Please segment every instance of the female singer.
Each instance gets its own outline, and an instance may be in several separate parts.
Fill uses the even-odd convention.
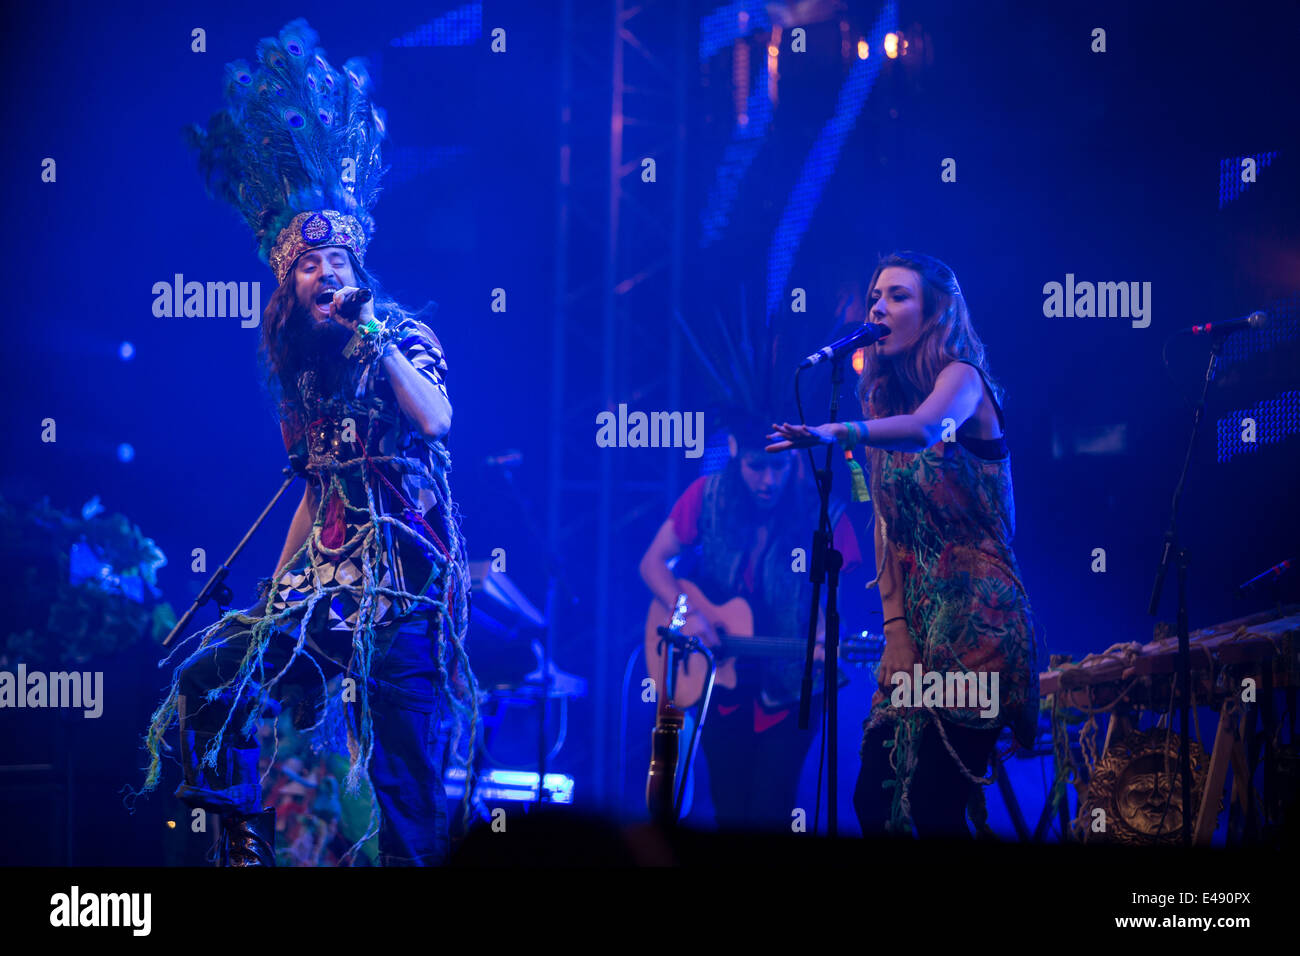
[[[875,515],[876,581],[884,610],[886,644],[864,736],[855,807],[865,836],[884,832],[971,837],[964,818],[969,799],[982,807],[982,778],[1002,725],[1010,725],[1022,746],[1032,746],[1037,724],[1038,676],[1029,602],[1010,543],[1014,533],[1013,488],[998,388],[987,373],[984,347],[974,330],[956,276],[947,265],[929,256],[903,251],[880,261],[868,286],[869,320],[886,326],[891,332],[868,349],[857,392],[868,420],[815,426],[774,425],[768,452],[839,442],[846,448],[868,446]],[[912,694],[919,663],[925,693]]]

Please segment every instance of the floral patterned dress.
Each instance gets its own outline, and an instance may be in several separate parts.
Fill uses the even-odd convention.
[[[997,716],[981,717],[979,706],[913,710],[903,715],[886,700],[875,707],[868,728],[892,720],[912,724],[896,734],[896,744],[919,740],[919,729],[934,716],[972,729],[991,729],[1010,724],[1020,745],[1031,746],[1036,733],[1039,695],[1037,657],[1029,602],[1011,546],[1015,530],[1014,498],[1009,454],[1004,436],[989,440],[958,436],[956,441],[941,441],[919,452],[884,452],[875,506],[900,571],[906,624],[924,672],[997,672],[999,705]],[[914,764],[914,753],[903,753],[894,766],[904,774],[904,764]],[[1002,409],[993,396],[1000,425],[1003,421]]]

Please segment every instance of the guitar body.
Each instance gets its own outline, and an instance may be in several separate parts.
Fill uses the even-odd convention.
[[[671,644],[661,641],[660,629],[679,638],[686,633],[687,607],[710,622],[721,642],[713,652],[716,664],[714,684],[733,690],[738,684],[737,659],[742,656],[772,661],[784,660],[793,665],[799,677],[808,648],[802,639],[787,637],[759,637],[753,635],[753,612],[747,601],[737,596],[720,605],[712,604],[694,582],[678,579],[679,593],[676,609],[670,609],[657,599],[651,601],[645,628],[645,652],[648,673],[655,683],[656,715],[646,793],[647,806],[655,819],[665,823],[675,823],[679,809],[677,775],[681,731],[684,725],[685,711],[701,701],[706,687],[706,655],[692,651],[682,660],[676,651],[671,659],[677,659],[674,695],[668,696],[667,666]],[[847,636],[839,643],[839,661],[858,666],[878,662],[885,643],[883,635],[864,632]],[[847,678],[840,670],[841,688]]]
[[[688,580],[680,580],[680,589],[687,597],[689,607],[710,622],[721,638],[740,639],[754,634],[753,610],[743,598],[735,597],[720,605],[712,604],[694,583]],[[692,654],[677,667],[677,685],[672,705],[679,709],[687,709],[699,702],[704,693],[707,668],[704,655]],[[645,650],[648,674],[655,680],[658,688],[664,688],[664,652],[659,646],[657,628],[667,623],[674,611],[655,598],[650,605],[646,623]],[[736,657],[718,658],[715,679],[716,686],[733,689],[737,686]]]

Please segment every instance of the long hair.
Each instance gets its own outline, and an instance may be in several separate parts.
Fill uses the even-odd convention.
[[[766,524],[771,532],[781,532],[792,517],[800,541],[807,535],[803,523],[811,514],[815,520],[818,502],[814,485],[807,477],[800,458],[793,452],[782,453],[790,456],[790,472],[779,497],[766,511],[757,506],[745,483],[742,473],[742,459],[748,453],[757,453],[769,458],[760,445],[737,438],[739,446],[737,456],[728,460],[721,473],[717,501],[720,519],[721,540],[717,542],[730,567],[725,584],[735,585],[751,548],[755,526]],[[788,570],[790,557],[787,550],[781,562]],[[780,552],[780,547],[768,547],[770,552]]]
[[[891,267],[910,269],[921,279],[923,324],[916,340],[906,352],[895,357],[882,357],[873,349],[867,349],[857,392],[867,419],[912,413],[930,393],[941,370],[957,358],[969,361],[988,373],[985,347],[973,327],[965,300],[952,268],[934,257],[909,251],[891,253],[878,261],[867,288],[868,301],[882,270]],[[872,498],[878,494],[884,449],[872,448],[870,452]],[[1002,389],[989,378],[996,397],[1001,402]]]
[[[815,522],[819,503],[815,485],[805,468],[804,453],[791,451],[780,453],[788,457],[790,470],[779,498],[766,509],[759,509],[742,475],[742,458],[753,453],[768,461],[773,458],[765,452],[764,431],[775,416],[770,408],[764,412],[736,408],[725,417],[725,428],[737,443],[737,453],[707,487],[699,522],[702,566],[704,577],[720,590],[716,597],[723,600],[742,591],[742,578],[751,555],[756,527],[767,526],[767,540],[761,560],[754,569],[755,627],[768,634],[799,634],[799,618],[807,612],[808,593],[803,579],[792,580],[790,572],[792,550],[807,547],[806,522]],[[832,527],[843,512],[844,502],[834,495],[831,502]]]
[[[306,424],[297,388],[297,376],[307,363],[307,358],[294,347],[301,324],[311,320],[297,300],[294,277],[296,265],[271,296],[264,310],[258,359],[265,377],[264,386],[280,422],[285,428],[291,445],[304,435]],[[358,284],[373,291],[375,316],[391,323],[407,318],[426,317],[435,307],[431,302],[416,314],[406,310],[384,291],[378,277],[364,268],[349,248],[347,253]],[[361,370],[360,365],[341,361],[328,364],[323,368],[330,389],[340,391],[347,385],[355,389]]]
[[[797,454],[791,451],[791,470],[780,497],[767,511],[760,510],[752,499],[741,472],[741,457],[755,448],[746,448],[742,441],[740,450],[717,476],[716,491],[706,494],[700,519],[702,568],[706,580],[719,590],[714,599],[724,600],[740,592],[742,577],[752,549],[756,526],[767,525],[768,536],[762,559],[754,571],[757,603],[752,605],[755,615],[755,626],[765,633],[797,635],[800,615],[806,612],[805,579],[791,580],[790,563],[792,549],[806,546],[804,522],[816,519],[818,500],[811,482],[805,478]],[[838,520],[840,504],[832,501],[832,522]]]

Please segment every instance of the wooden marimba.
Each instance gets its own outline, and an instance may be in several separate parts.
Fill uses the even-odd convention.
[[[1281,807],[1278,797],[1275,748],[1277,725],[1274,692],[1281,690],[1289,695],[1288,713],[1295,714],[1294,696],[1300,687],[1300,604],[1261,613],[1190,632],[1189,647],[1193,703],[1198,706],[1219,706],[1220,714],[1194,830],[1194,842],[1205,846],[1213,834],[1228,766],[1235,770],[1230,802],[1241,810],[1249,826],[1255,819],[1255,789],[1251,782],[1263,749],[1265,818],[1275,818]],[[1054,714],[1068,708],[1088,713],[1111,712],[1098,764],[1104,760],[1114,741],[1133,733],[1129,715],[1143,709],[1171,713],[1178,656],[1178,637],[1172,634],[1145,644],[1118,644],[1076,663],[1066,662],[1040,675],[1040,694],[1052,700]],[[1262,735],[1256,731],[1256,707],[1263,721]]]

